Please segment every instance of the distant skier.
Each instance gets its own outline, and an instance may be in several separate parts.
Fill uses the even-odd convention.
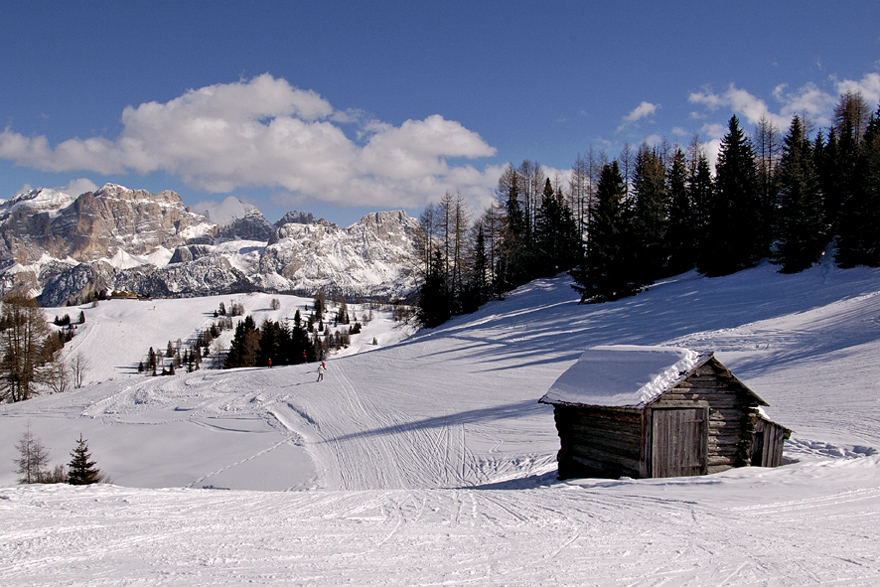
[[[326,364],[322,361],[317,370],[318,374],[317,382],[322,382],[324,378],[324,373],[326,370]]]

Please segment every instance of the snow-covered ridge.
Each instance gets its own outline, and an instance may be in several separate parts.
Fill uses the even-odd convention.
[[[46,212],[52,215],[57,215],[61,209],[65,208],[71,204],[75,198],[63,192],[46,188],[40,188],[27,191],[8,200],[3,200],[0,204],[0,222],[5,220],[13,213],[34,214]]]

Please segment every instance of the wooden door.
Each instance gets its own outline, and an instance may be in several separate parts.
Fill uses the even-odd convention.
[[[708,408],[700,407],[698,408],[680,408],[656,409],[652,411],[652,477],[660,477],[706,475],[708,462]]]

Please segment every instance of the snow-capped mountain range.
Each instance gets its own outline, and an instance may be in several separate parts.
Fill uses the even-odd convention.
[[[340,294],[351,297],[379,297],[406,296],[416,285],[413,271],[419,223],[402,211],[372,213],[346,229],[304,212],[290,212],[274,224],[269,223],[259,210],[230,197],[216,207],[194,210],[184,205],[178,193],[166,190],[155,194],[108,183],[96,191],[76,196],[41,187],[0,202],[0,294],[18,288],[38,297],[43,305],[52,306],[81,302],[100,291],[121,290],[157,297],[180,297],[256,291]]]

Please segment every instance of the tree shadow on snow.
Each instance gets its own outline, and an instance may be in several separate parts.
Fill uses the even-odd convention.
[[[424,419],[371,430],[367,430],[325,440],[324,443],[333,443],[379,436],[403,434],[418,430],[434,429],[459,425],[508,419],[517,419],[527,417],[531,415],[552,411],[551,407],[539,403],[533,399],[522,401],[501,406],[494,406]]]

